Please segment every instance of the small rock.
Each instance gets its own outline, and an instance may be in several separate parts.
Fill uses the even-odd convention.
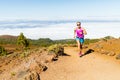
[[[119,53],[116,57],[116,59],[120,59],[120,55]]]
[[[103,50],[102,50],[99,52],[102,54],[107,54],[105,55],[109,54],[109,51]]]
[[[45,62],[49,63],[47,62],[51,62],[56,58],[56,54],[50,54],[52,55],[48,55],[46,58]]]
[[[115,56],[115,53],[112,51],[107,54],[107,55],[111,56]]]

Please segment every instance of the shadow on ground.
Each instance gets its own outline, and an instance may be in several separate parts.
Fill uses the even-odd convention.
[[[60,56],[71,56],[69,55],[65,53],[64,53]]]
[[[87,55],[95,51],[92,49],[88,49],[84,54],[83,56]]]
[[[56,57],[51,60],[56,61],[57,61],[59,56],[72,56],[65,53],[63,53],[56,56]]]

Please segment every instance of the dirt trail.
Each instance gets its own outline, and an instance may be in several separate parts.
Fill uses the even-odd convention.
[[[66,53],[71,56],[65,56],[61,57],[60,56],[58,60],[54,62],[49,64],[48,69],[47,71],[41,73],[41,77],[40,75],[41,80],[120,80],[120,64],[114,60],[108,57],[94,52],[95,53],[91,53],[84,56],[82,58],[78,57],[77,53],[76,48],[72,48],[68,47],[70,48],[65,48],[65,53]]]

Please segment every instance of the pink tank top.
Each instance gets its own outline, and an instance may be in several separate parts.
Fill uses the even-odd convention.
[[[81,29],[76,29],[76,37],[83,38],[84,38],[83,29],[79,28]]]

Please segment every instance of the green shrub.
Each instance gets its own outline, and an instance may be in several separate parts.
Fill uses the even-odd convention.
[[[0,56],[8,55],[7,54],[7,52],[4,47],[0,46]]]
[[[51,53],[49,54],[54,53],[57,55],[63,55],[64,51],[64,47],[63,46],[59,44],[54,44],[56,45],[50,45],[52,46],[48,47],[48,53]]]
[[[22,51],[23,49],[27,50],[29,46],[29,42],[27,38],[25,37],[23,33],[20,33],[20,34],[17,39],[17,44],[22,46]]]

